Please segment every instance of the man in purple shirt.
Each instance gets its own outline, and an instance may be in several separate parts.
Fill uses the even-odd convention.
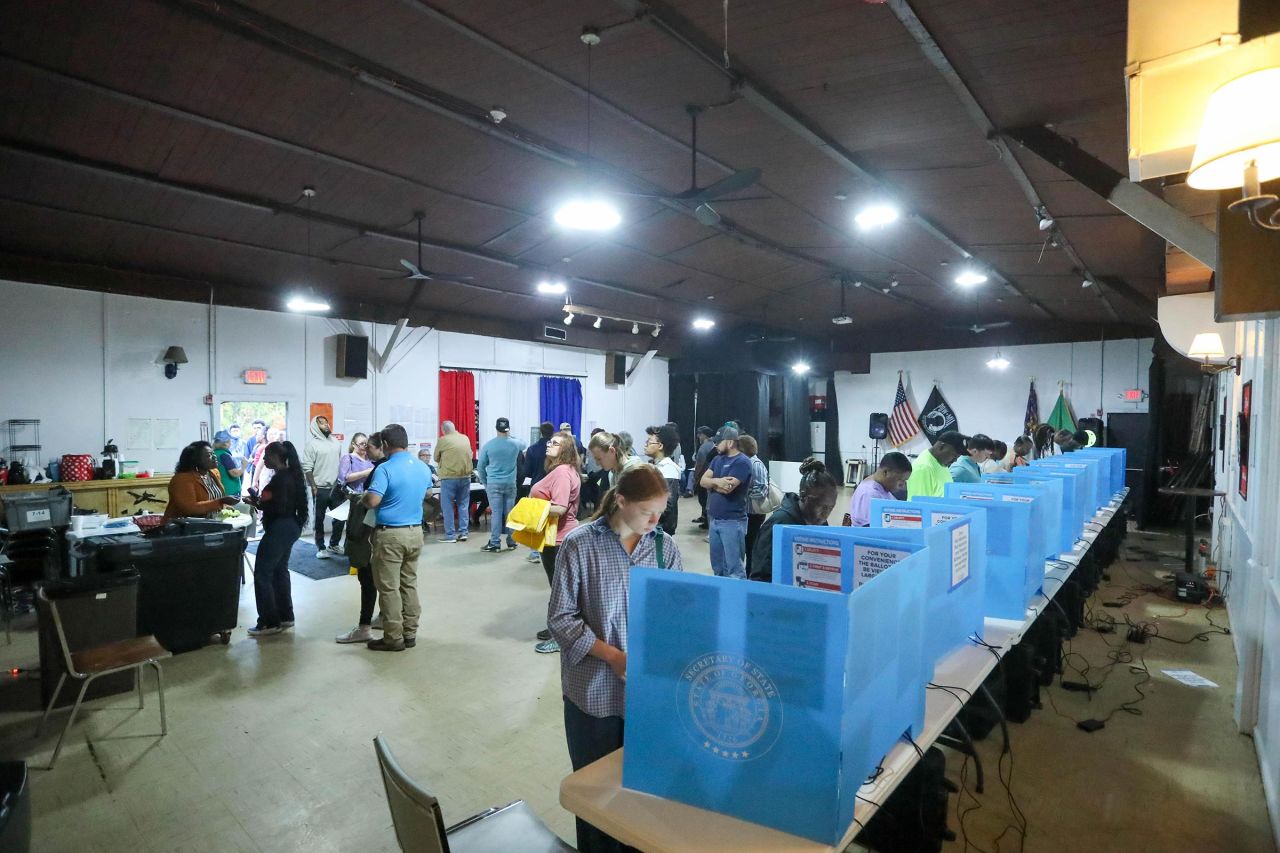
[[[872,499],[894,499],[894,492],[901,492],[912,471],[911,461],[901,452],[888,452],[882,459],[877,470],[858,485],[852,497],[849,514],[854,527],[868,527],[870,523],[869,514],[869,504]]]

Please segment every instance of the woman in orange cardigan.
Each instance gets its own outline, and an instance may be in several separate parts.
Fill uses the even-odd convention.
[[[238,497],[226,496],[217,469],[217,463],[211,446],[208,442],[198,441],[189,445],[182,451],[168,488],[169,498],[164,514],[165,521],[175,518],[198,517],[212,518],[222,507],[234,505],[241,501]]]

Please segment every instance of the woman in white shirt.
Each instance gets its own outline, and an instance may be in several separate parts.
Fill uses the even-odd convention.
[[[659,524],[668,535],[675,535],[678,518],[678,502],[680,495],[680,485],[681,469],[671,456],[678,443],[678,433],[668,425],[660,427],[650,427],[647,431],[644,453],[654,460],[653,464],[663,476],[668,488],[667,506],[662,515]]]

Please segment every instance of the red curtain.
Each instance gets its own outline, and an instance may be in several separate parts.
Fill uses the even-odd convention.
[[[458,431],[470,439],[474,452],[477,447],[477,436],[475,382],[475,376],[467,371],[456,371],[440,370],[439,375],[439,412],[441,421],[451,420]]]

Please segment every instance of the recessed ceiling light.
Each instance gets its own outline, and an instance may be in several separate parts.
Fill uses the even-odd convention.
[[[546,295],[564,295],[567,291],[567,287],[564,282],[558,281],[548,281],[544,280],[537,283],[537,292]]]
[[[956,284],[962,287],[971,287],[985,283],[988,279],[987,275],[974,269],[970,268],[961,270],[954,279]]]
[[[900,214],[897,208],[891,205],[884,204],[870,205],[862,210],[855,216],[855,222],[863,230],[885,226],[894,222],[899,218]]]
[[[574,199],[560,206],[554,213],[554,220],[560,226],[574,230],[597,231],[609,231],[621,223],[621,215],[615,206],[602,199]]]
[[[714,300],[715,298],[715,296],[713,295],[709,295],[705,298],[708,300]]]
[[[842,201],[847,200],[848,196],[846,193],[838,192],[834,194],[834,200]]]
[[[715,321],[711,318],[700,317],[693,320],[692,324],[693,328],[702,331],[710,330],[712,328],[716,325]]]
[[[303,313],[309,313],[326,312],[330,310],[330,304],[326,301],[314,296],[294,295],[287,303],[287,308],[291,311]]]
[[[792,366],[792,371],[799,375],[807,374],[811,368],[807,362],[801,361],[797,361]]]

